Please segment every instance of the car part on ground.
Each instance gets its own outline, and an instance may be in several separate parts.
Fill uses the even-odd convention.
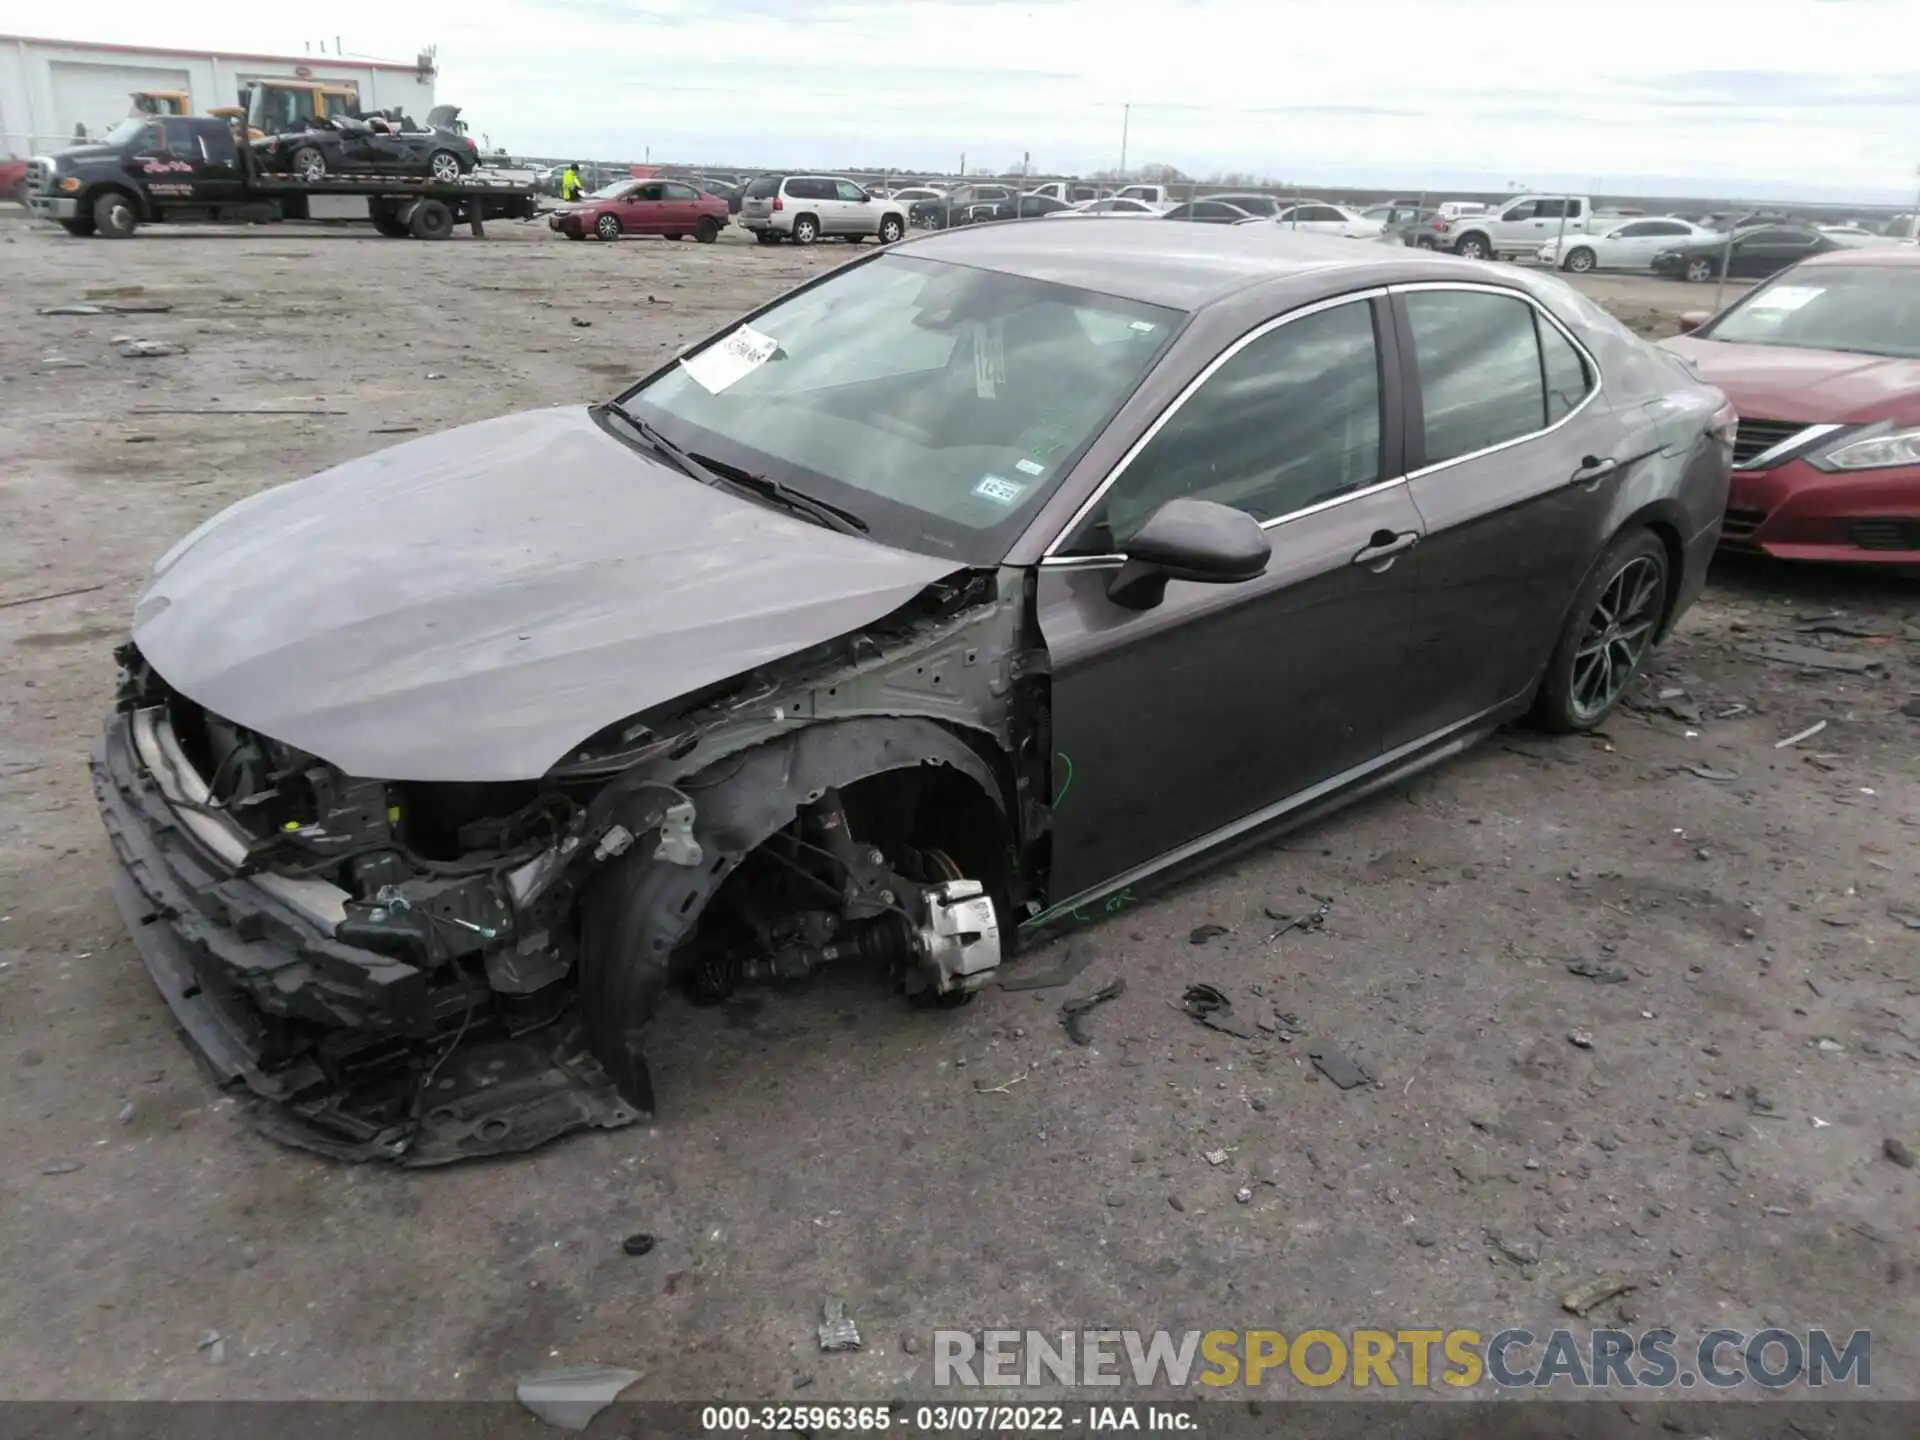
[[[825,965],[866,964],[928,1006],[964,1003],[1020,944],[1130,905],[1148,887],[1440,761],[1555,692],[1561,656],[1578,726],[1595,724],[1701,585],[1724,500],[1730,421],[1717,394],[1552,279],[1480,275],[1408,249],[1216,227],[970,226],[842,265],[674,359],[605,407],[529,412],[418,440],[240,502],[176,544],[137,603],[118,699],[92,763],[130,933],[173,1012],[222,1080],[263,1100],[270,1134],[329,1154],[421,1164],[524,1148],[581,1126],[619,1126],[656,1108],[645,1028],[669,985],[706,1004],[749,984],[796,985]],[[1247,654],[1291,678],[1282,704],[1243,673]]]

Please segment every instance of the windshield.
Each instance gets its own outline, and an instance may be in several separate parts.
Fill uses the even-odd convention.
[[[638,182],[629,179],[610,183],[592,192],[588,198],[599,200],[611,200],[620,198],[638,187]]]
[[[150,119],[144,116],[125,118],[112,128],[98,143],[111,146],[122,147],[132,144],[141,137],[143,131],[151,131],[152,137],[157,138],[158,130]]]
[[[1715,341],[1847,351],[1904,358],[1920,358],[1920,267],[1886,265],[1822,266],[1792,270],[1759,288],[1702,333]]]
[[[1007,274],[895,254],[850,267],[776,305],[621,397],[625,407],[689,452],[774,479],[852,512],[886,543],[983,564],[997,564],[1034,510],[1151,367],[1183,317],[1179,312]]]

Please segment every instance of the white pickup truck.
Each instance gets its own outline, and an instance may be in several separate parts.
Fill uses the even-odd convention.
[[[1592,222],[1593,206],[1590,197],[1567,195],[1527,195],[1511,199],[1483,213],[1453,218],[1439,237],[1439,245],[1468,259],[1487,259],[1534,254],[1563,235],[1585,234]]]

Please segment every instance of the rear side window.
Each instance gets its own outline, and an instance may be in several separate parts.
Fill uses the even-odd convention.
[[[1510,441],[1541,430],[1547,422],[1546,385],[1532,307],[1521,300],[1479,291],[1413,291],[1404,297],[1419,375],[1423,418],[1424,464],[1435,464]]]
[[[664,188],[665,198],[679,201],[699,199],[702,192],[689,185],[678,183],[667,183]]]
[[[865,194],[861,188],[848,181],[840,180],[833,182],[836,196],[839,200],[847,202],[859,202],[865,199]]]
[[[1546,390],[1546,424],[1554,424],[1576,409],[1593,386],[1585,360],[1563,333],[1536,312],[1535,319],[1542,360],[1542,367]]]
[[[781,184],[781,178],[777,176],[764,176],[751,181],[744,190],[743,195],[749,198],[768,198],[778,194]]]

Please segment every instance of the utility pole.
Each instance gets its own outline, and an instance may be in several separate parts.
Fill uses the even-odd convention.
[[[1123,104],[1123,121],[1119,164],[1120,176],[1124,180],[1127,173],[1127,157],[1131,102]]]

